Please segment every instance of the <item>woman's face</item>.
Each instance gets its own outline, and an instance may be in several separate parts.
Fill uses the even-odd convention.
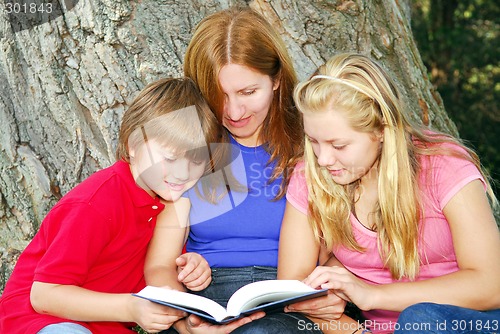
[[[229,64],[222,67],[219,73],[219,82],[224,93],[223,120],[223,124],[227,129],[239,143],[246,146],[253,147],[260,145],[259,136],[263,123],[269,112],[273,97],[273,93],[279,86],[279,81],[275,82],[267,75],[262,74],[248,67],[235,64]]]
[[[364,178],[370,179],[378,177],[377,168],[377,164],[383,139],[382,135],[357,131],[351,127],[343,112],[330,110],[326,111],[313,113],[304,113],[304,130],[311,144],[319,165],[328,169],[334,182],[341,185],[347,185],[359,179],[363,182]]]

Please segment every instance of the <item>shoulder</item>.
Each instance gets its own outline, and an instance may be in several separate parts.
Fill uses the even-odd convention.
[[[306,179],[305,174],[305,164],[302,160],[295,165],[287,190],[286,198],[295,208],[304,213],[308,212],[307,211],[308,201],[308,192]]]
[[[53,210],[59,210],[63,207],[63,212],[69,210],[73,211],[86,212],[86,214],[97,214],[106,219],[123,211],[123,209],[133,203],[143,202],[142,198],[149,196],[137,186],[133,178],[127,163],[120,161],[108,167],[96,172],[76,186],[61,198],[61,200],[54,206]]]
[[[293,183],[293,187],[301,187],[306,186],[305,165],[304,161],[301,160],[294,166],[291,178],[289,187],[292,186],[292,182]]]
[[[483,184],[485,191],[487,188],[487,184],[481,172],[474,163],[466,150],[462,147],[458,145],[450,143],[439,144],[439,152],[428,155],[423,155],[419,157],[420,164],[419,179],[420,188],[440,203],[441,209],[447,203],[450,198],[471,181],[480,180]]]
[[[465,169],[466,173],[473,172],[481,174],[478,168],[474,163],[472,158],[465,148],[454,143],[440,143],[434,145],[432,154],[424,155],[419,156],[420,167],[422,171],[431,171],[435,173],[442,171],[447,172],[451,172],[457,169],[461,170]]]
[[[75,201],[88,202],[100,194],[106,196],[113,196],[121,194],[121,186],[124,182],[123,181],[128,178],[124,164],[128,167],[128,164],[121,162],[116,162],[116,163],[108,167],[98,171],[91,175],[67,193],[61,200],[61,203]],[[129,170],[130,177],[131,179],[131,174]]]

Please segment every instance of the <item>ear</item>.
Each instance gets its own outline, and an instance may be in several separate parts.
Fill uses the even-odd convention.
[[[128,150],[129,156],[131,160],[135,158],[135,149],[130,147],[128,147]]]
[[[380,143],[383,143],[384,141],[384,129],[381,130],[383,131],[381,131],[377,134],[377,138]]]
[[[280,78],[276,78],[273,83],[273,91],[275,91],[279,88],[280,84]]]

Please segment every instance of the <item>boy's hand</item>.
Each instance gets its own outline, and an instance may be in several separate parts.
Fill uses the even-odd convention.
[[[137,323],[140,327],[149,333],[156,333],[169,328],[176,322],[187,315],[184,311],[177,310],[169,307],[154,303],[144,299],[131,296],[132,303],[131,304],[132,308],[131,311],[133,322]]]
[[[185,253],[180,256],[176,259],[176,263],[178,267],[178,281],[182,283],[189,289],[193,291],[199,291],[204,289],[210,284],[211,280],[211,271],[210,267],[208,263],[200,254],[194,253]]]

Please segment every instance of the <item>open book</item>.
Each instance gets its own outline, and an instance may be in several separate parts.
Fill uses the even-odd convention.
[[[133,295],[161,304],[185,311],[188,313],[195,314],[212,323],[225,323],[233,321],[242,317],[258,311],[270,312],[283,309],[287,305],[300,301],[321,296],[327,294],[327,290],[316,290],[297,280],[266,280],[248,284],[242,287],[235,292],[228,301],[227,308],[208,298],[185,292],[156,287],[148,286],[138,293]]]

